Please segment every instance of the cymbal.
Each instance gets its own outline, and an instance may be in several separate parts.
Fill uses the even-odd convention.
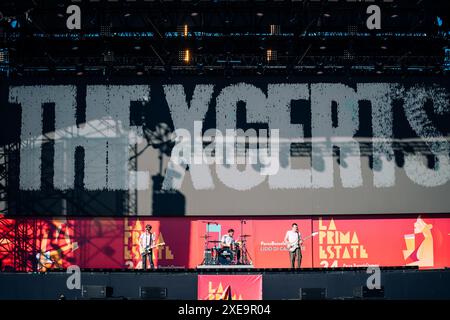
[[[209,243],[219,243],[222,241],[212,240],[208,240]]]
[[[251,237],[251,235],[248,235],[244,234],[246,235],[242,235],[239,237]]]

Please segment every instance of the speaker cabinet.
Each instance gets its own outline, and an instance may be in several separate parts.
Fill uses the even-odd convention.
[[[82,297],[88,299],[104,299],[108,298],[112,296],[113,289],[110,287],[99,285],[86,285],[82,286]]]
[[[140,287],[139,290],[139,297],[142,299],[156,300],[160,300],[167,299],[168,295],[168,291],[167,288],[159,287]]]
[[[299,292],[300,300],[325,300],[327,295],[326,294],[326,288],[300,288]]]

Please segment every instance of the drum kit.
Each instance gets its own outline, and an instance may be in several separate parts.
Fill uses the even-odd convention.
[[[224,247],[219,240],[211,240],[212,236],[209,231],[210,230],[209,225],[212,224],[218,224],[216,223],[207,221],[207,231],[205,235],[201,237],[204,241],[204,257],[202,265],[251,265],[251,260],[246,246],[247,240],[251,235],[245,234],[242,233],[242,227],[245,222],[244,220],[241,220],[241,235],[239,236],[239,240],[234,242],[228,247]]]

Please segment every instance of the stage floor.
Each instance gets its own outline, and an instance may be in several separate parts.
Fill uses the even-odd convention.
[[[208,269],[213,269],[217,270],[217,269],[221,270],[238,269],[254,269],[254,266],[252,265],[201,265],[197,266],[197,269],[203,269],[201,270]]]

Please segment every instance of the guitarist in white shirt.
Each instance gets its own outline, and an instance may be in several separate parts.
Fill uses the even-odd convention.
[[[153,250],[152,248],[156,242],[156,236],[155,234],[151,232],[152,226],[150,225],[146,225],[145,230],[145,232],[140,235],[139,242],[140,251],[142,258],[142,266],[143,270],[147,270],[147,258],[149,261],[151,269],[154,269],[153,256]]]
[[[285,236],[284,241],[287,246],[289,250],[291,268],[295,268],[295,261],[297,257],[298,267],[299,268],[300,268],[302,259],[301,246],[303,242],[301,235],[298,230],[298,225],[295,223],[292,224],[292,229],[287,231]]]

